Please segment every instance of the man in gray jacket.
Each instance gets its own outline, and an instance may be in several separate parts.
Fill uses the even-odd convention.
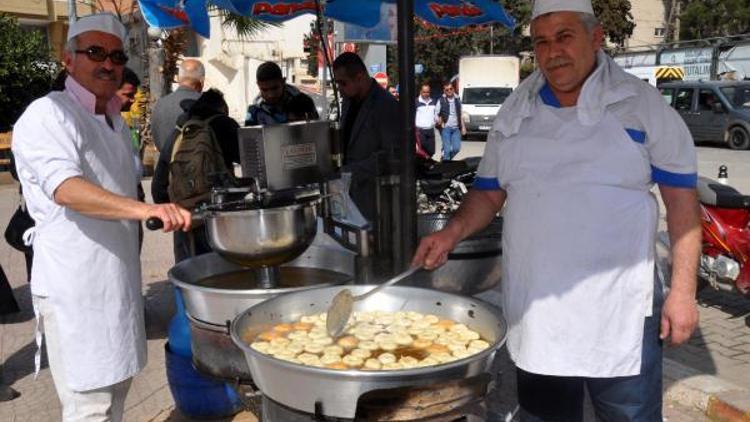
[[[377,213],[375,199],[375,177],[385,174],[388,161],[396,156],[395,150],[401,126],[397,100],[380,86],[368,73],[366,67],[358,55],[349,52],[339,55],[333,63],[334,78],[343,98],[341,125],[344,156],[344,171],[352,172],[352,182],[349,194],[365,218],[372,222]]]
[[[159,99],[156,104],[151,119],[151,131],[154,142],[158,150],[162,150],[175,127],[178,118],[184,111],[179,104],[184,100],[189,99],[196,100],[201,94],[203,87],[205,75],[205,71],[201,61],[194,59],[186,59],[181,64],[178,75],[178,86],[177,90]]]

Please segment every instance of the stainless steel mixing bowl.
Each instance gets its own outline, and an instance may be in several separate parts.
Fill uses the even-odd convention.
[[[294,259],[307,249],[315,236],[317,230],[316,211],[318,201],[310,201],[302,203],[271,208],[236,210],[207,210],[204,217],[209,241],[213,250],[229,260],[247,268],[274,267]]]

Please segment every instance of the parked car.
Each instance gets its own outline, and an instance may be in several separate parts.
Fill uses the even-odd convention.
[[[695,142],[715,142],[724,143],[733,149],[750,149],[750,81],[676,81],[660,84],[659,88],[664,98],[684,119],[693,137]]]

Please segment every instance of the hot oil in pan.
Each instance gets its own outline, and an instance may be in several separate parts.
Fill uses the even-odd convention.
[[[346,282],[352,278],[345,274],[325,269],[304,267],[294,267],[287,266],[283,267],[279,267],[279,279],[275,288],[295,288],[313,285],[326,284],[341,284]],[[255,271],[251,269],[244,269],[242,270],[216,275],[202,279],[194,284],[205,287],[224,289],[243,290],[259,288]]]

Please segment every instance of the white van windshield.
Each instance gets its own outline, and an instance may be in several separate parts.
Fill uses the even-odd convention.
[[[502,104],[512,91],[511,88],[489,87],[485,88],[467,88],[463,90],[462,104],[495,105]]]

